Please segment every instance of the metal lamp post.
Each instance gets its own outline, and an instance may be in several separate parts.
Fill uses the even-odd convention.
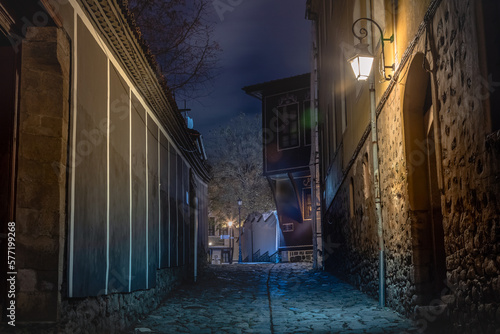
[[[233,222],[231,221],[230,220],[227,224],[229,228],[229,241],[230,253],[230,257],[229,261],[231,265],[232,264],[233,256],[233,247],[232,232],[232,228]]]
[[[394,35],[389,38],[383,38],[383,32],[381,28],[373,19],[367,18],[360,18],[353,23],[352,28],[353,35],[361,42],[355,47],[358,51],[356,55],[349,60],[357,80],[368,80],[370,85],[370,106],[371,128],[371,136],[373,155],[375,206],[377,225],[377,229],[379,248],[379,306],[385,307],[385,250],[383,236],[383,229],[381,207],[380,180],[379,172],[378,149],[377,123],[374,74],[370,74],[373,61],[373,57],[368,51],[368,44],[361,44],[362,40],[368,36],[367,29],[361,28],[357,34],[355,28],[356,23],[363,20],[371,23],[377,27],[380,34],[381,46],[382,72],[383,80],[388,81],[392,79],[392,75],[386,75],[386,69],[390,69],[394,71],[394,63],[390,66],[385,66],[384,41],[388,41],[392,43]]]
[[[241,239],[241,209],[242,201],[239,197],[237,201],[238,205],[238,210],[239,216],[238,220],[239,224],[239,252],[238,263],[242,263],[242,258]]]

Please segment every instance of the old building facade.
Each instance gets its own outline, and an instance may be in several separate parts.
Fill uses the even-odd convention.
[[[498,0],[448,0],[402,1],[376,0],[336,1],[308,0],[308,17],[313,23],[315,33],[312,92],[318,108],[320,129],[322,220],[326,269],[334,272],[373,296],[379,295],[382,280],[382,300],[388,306],[417,319],[422,330],[441,324],[455,333],[494,333],[500,323],[500,202],[499,198],[500,152],[500,103],[499,28],[494,19],[500,11]],[[360,42],[354,34],[366,36],[362,41],[375,57],[368,81],[357,81],[348,62],[355,52],[354,45]]]
[[[0,301],[4,321],[12,321],[6,306],[15,301],[15,319],[19,322],[59,322],[61,331],[110,332],[129,326],[140,315],[155,308],[166,293],[181,279],[195,274],[198,254],[207,259],[207,189],[208,175],[198,137],[189,132],[170,93],[156,70],[156,65],[136,30],[125,5],[120,1],[94,1],[62,0],[26,2],[0,0],[0,50],[2,57],[0,72],[2,111],[2,201],[1,234],[2,260],[15,246],[15,264],[7,269],[2,261],[2,291]],[[12,286],[5,286],[7,272],[15,276],[15,299],[6,293]]]
[[[262,100],[263,158],[263,173],[268,179],[274,198],[278,215],[279,225],[279,249],[282,259],[288,259],[312,260],[315,266],[321,256],[316,245],[321,243],[320,225],[318,213],[320,204],[317,198],[319,184],[314,183],[316,172],[315,156],[316,148],[316,137],[315,116],[311,108],[310,89],[310,73],[292,77],[279,79],[242,88],[248,94]]]

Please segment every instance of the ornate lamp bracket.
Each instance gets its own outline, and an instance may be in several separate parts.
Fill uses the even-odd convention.
[[[380,26],[373,19],[367,18],[360,18],[353,22],[352,29],[352,33],[362,44],[362,40],[368,36],[368,32],[366,28],[363,27],[359,29],[359,32],[356,32],[355,25],[362,20],[371,22],[373,24],[377,27],[380,34],[381,44],[381,57],[383,62],[382,73],[384,80],[388,81],[392,79],[392,75],[386,75],[386,69],[390,69],[394,72],[394,64],[390,65],[391,66],[386,66],[385,61],[384,42],[388,42],[393,43],[394,39],[394,34],[387,38],[383,38],[383,32]]]

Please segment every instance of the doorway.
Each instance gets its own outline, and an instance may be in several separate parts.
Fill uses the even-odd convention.
[[[7,259],[7,243],[8,223],[15,221],[16,170],[18,109],[19,94],[20,62],[21,49],[14,50],[6,36],[0,33],[0,80],[0,192],[0,253],[2,259]],[[0,273],[0,301],[1,309],[5,310],[4,304],[6,301],[6,285],[7,261],[3,261]],[[2,320],[6,321],[5,314],[2,314]]]
[[[438,183],[438,164],[436,156],[435,116],[435,109],[432,99],[432,87],[430,74],[423,68],[424,60],[424,54],[417,54],[414,58],[409,70],[404,95],[403,112],[406,159],[408,172],[408,182],[410,209],[413,254],[414,276],[418,305],[427,305],[432,300],[440,297],[441,292],[445,286],[446,272],[444,240],[441,205],[441,195]]]

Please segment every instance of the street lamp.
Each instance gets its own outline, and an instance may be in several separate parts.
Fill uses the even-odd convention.
[[[355,45],[356,53],[353,57],[348,60],[354,72],[355,76],[358,81],[363,81],[367,80],[370,74],[372,65],[374,58],[368,50],[368,44],[362,43],[358,43],[360,44]]]
[[[356,79],[360,81],[364,81],[368,79],[371,69],[373,63],[374,57],[368,50],[368,44],[362,43],[362,40],[367,37],[368,33],[365,28],[360,28],[359,34],[356,33],[355,26],[359,21],[364,20],[371,22],[378,28],[381,38],[381,58],[383,63],[382,72],[385,81],[391,80],[392,76],[390,75],[386,75],[385,69],[389,68],[394,70],[394,63],[390,66],[385,66],[384,41],[389,41],[392,43],[394,39],[394,35],[387,39],[383,38],[383,33],[381,27],[373,20],[369,18],[360,18],[353,23],[352,30],[354,36],[359,39],[360,43],[355,46],[356,51],[354,56],[348,60],[354,72]]]
[[[239,197],[237,201],[238,206],[239,220],[239,252],[238,263],[242,263],[242,258],[241,241],[241,209],[242,201]]]
[[[385,69],[390,68],[394,71],[394,64],[390,66],[385,66],[384,41],[389,41],[392,43],[394,39],[394,35],[387,39],[383,39],[383,33],[381,28],[374,20],[367,18],[360,18],[353,23],[352,28],[352,32],[355,37],[359,39],[360,43],[355,46],[357,54],[349,60],[355,74],[357,80],[365,80],[369,79],[371,131],[371,136],[373,165],[374,191],[375,213],[377,224],[377,230],[379,249],[379,306],[385,307],[385,249],[383,235],[383,227],[381,207],[381,201],[379,167],[378,150],[377,121],[374,76],[370,74],[373,57],[368,51],[368,45],[361,42],[368,34],[366,28],[361,28],[358,35],[354,28],[357,22],[364,20],[371,22],[377,27],[380,33],[381,43],[382,74],[385,81],[392,80],[392,75],[386,75]]]
[[[227,224],[229,228],[229,238],[230,256],[230,262],[232,265],[233,256],[233,252],[232,235],[232,228],[233,222],[231,221],[230,220]]]

